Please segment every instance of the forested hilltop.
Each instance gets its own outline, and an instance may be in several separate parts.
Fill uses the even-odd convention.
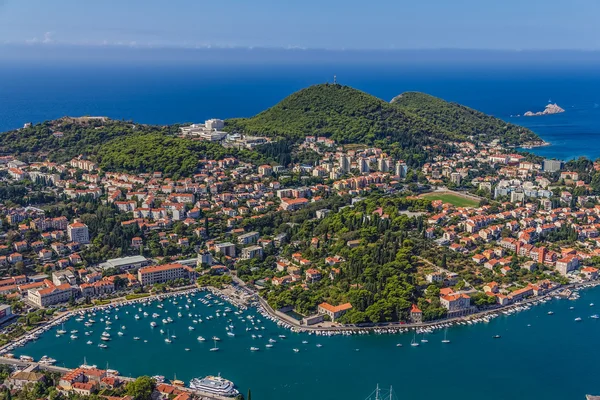
[[[457,135],[461,134],[471,136],[483,142],[489,142],[496,140],[505,145],[518,145],[531,142],[541,142],[540,138],[529,129],[509,123],[460,104],[446,101],[424,93],[414,92],[406,92],[394,98],[391,103],[406,112],[415,114],[425,119],[436,126]]]
[[[227,129],[252,134],[291,138],[302,138],[308,135],[327,136],[339,143],[356,143],[373,144],[380,140],[398,144],[403,147],[418,148],[451,139],[466,139],[472,135],[478,135],[479,141],[488,142],[497,139],[502,143],[508,145],[515,145],[542,140],[528,129],[509,124],[501,120],[463,106],[419,93],[408,93],[395,99],[390,103],[353,88],[336,84],[320,84],[303,89],[289,96],[276,105],[251,118],[243,119],[232,119],[227,121]]]

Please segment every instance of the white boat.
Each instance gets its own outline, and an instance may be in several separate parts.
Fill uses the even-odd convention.
[[[417,343],[416,341],[416,337],[414,336],[412,341],[411,342],[411,346],[414,347],[418,347],[419,345],[418,341]]]
[[[217,340],[215,338],[214,340],[214,347],[209,350],[212,352],[214,352],[219,350],[219,349],[216,344]]]
[[[445,344],[449,344],[450,342],[451,341],[447,339],[447,328],[446,328],[444,336],[444,338],[441,342]]]
[[[64,328],[64,324],[62,324],[61,329],[57,330],[56,332],[61,335],[64,334],[68,333],[67,332]]]
[[[123,332],[119,331],[118,334],[119,336],[123,336],[125,334]]]
[[[295,348],[292,350],[297,353],[300,351],[299,349]]]
[[[20,356],[19,358],[21,361],[32,362],[34,361],[33,357],[24,355]]]
[[[93,344],[93,343],[90,339],[89,341],[85,342],[89,345]]]
[[[104,349],[109,347],[105,344],[101,343],[97,346]]]
[[[271,343],[267,344],[264,346],[267,348],[272,348],[273,346],[273,344],[269,344]]]
[[[235,337],[235,334],[233,332],[229,331],[228,330],[227,335],[231,337]]]
[[[219,338],[215,336],[214,336],[211,338],[215,341],[220,341],[220,338]]]
[[[320,344],[316,344],[317,349],[318,348],[322,347],[322,345]]]
[[[78,336],[74,334],[73,334],[69,337],[74,340],[78,338]]]
[[[552,315],[555,313],[552,311],[548,311],[547,315],[548,313],[548,315]]]
[[[578,322],[582,321],[582,318],[578,317],[573,321]]]
[[[198,341],[203,342],[207,339],[203,338],[205,337],[199,336],[197,338]]]
[[[220,375],[216,377],[214,376],[208,376],[202,379],[196,378],[192,379],[189,384],[190,388],[196,390],[209,393],[220,396],[227,397],[236,397],[239,393],[234,384],[230,381],[223,378]]]
[[[259,351],[259,348],[257,347],[251,347],[250,350],[253,351]]]
[[[139,318],[141,317],[137,314],[135,314],[134,318],[137,320],[141,319]]]
[[[190,330],[191,331],[196,329],[192,326],[190,326],[189,325],[188,330]]]
[[[137,341],[137,340],[141,340],[139,339],[141,338],[137,337],[132,338]]]
[[[156,327],[157,325],[157,323],[153,321],[150,323],[151,328],[152,327]]]

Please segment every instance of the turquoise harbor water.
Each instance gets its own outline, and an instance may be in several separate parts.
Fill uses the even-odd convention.
[[[157,375],[189,381],[193,377],[219,373],[235,382],[244,394],[250,387],[256,399],[365,399],[379,383],[383,388],[392,385],[402,399],[448,399],[475,400],[534,399],[579,400],[587,393],[600,393],[600,346],[600,320],[589,318],[600,310],[600,287],[582,291],[579,301],[553,300],[509,316],[501,315],[487,323],[454,327],[446,331],[451,344],[442,344],[443,330],[425,336],[428,342],[411,348],[412,333],[397,335],[363,335],[326,337],[292,333],[263,318],[252,308],[238,316],[231,312],[225,317],[206,318],[226,308],[229,304],[206,306],[200,302],[201,294],[191,298],[196,306],[186,310],[186,297],[163,301],[164,309],[159,309],[157,300],[148,306],[128,305],[110,313],[98,312],[91,328],[72,318],[64,325],[66,331],[78,330],[78,340],[69,339],[70,333],[56,338],[56,328],[51,329],[36,341],[14,351],[15,355],[28,355],[38,359],[44,355],[56,358],[59,366],[76,367],[86,358],[87,363],[119,370],[124,376]],[[107,350],[97,346],[105,325],[100,319],[108,317],[112,322]],[[226,336],[227,319],[231,319],[236,337]],[[211,352],[213,335],[220,337],[219,352]],[[164,340],[167,330],[177,337],[168,345]],[[203,323],[194,324],[189,314],[202,316]],[[255,325],[240,320],[247,315],[254,315]],[[269,338],[277,340],[272,349],[265,348]],[[174,322],[163,326],[161,319],[171,316]],[[199,334],[208,340],[203,343],[197,341]],[[149,325],[153,319],[159,324],[155,329]],[[250,352],[252,346],[260,347],[260,352]],[[160,313],[160,318],[152,319],[153,312]],[[93,330],[91,336],[84,336],[85,330]],[[252,334],[264,336],[253,340]],[[266,328],[254,331],[254,326]],[[498,333],[502,339],[492,339]],[[573,321],[581,316],[582,322]]]

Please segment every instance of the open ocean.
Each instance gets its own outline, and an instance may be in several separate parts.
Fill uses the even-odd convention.
[[[210,118],[248,117],[262,111],[293,92],[309,85],[332,81],[335,74],[339,83],[352,86],[386,100],[406,91],[421,91],[469,106],[511,122],[529,127],[553,145],[533,150],[539,155],[564,159],[585,156],[595,159],[600,156],[600,69],[588,67],[467,67],[436,65],[427,67],[401,66],[355,66],[327,64],[294,66],[289,64],[273,66],[240,65],[226,66],[131,66],[86,66],[67,63],[63,66],[47,65],[0,65],[0,132],[20,127],[26,122],[39,122],[64,116],[99,115],[145,123],[164,124],[179,122],[200,122]],[[524,118],[510,117],[531,110],[542,111],[550,99],[565,108],[566,112],[559,115]]]

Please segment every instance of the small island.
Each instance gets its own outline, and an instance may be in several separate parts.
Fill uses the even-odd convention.
[[[548,104],[544,110],[545,111],[535,112],[529,111],[524,114],[524,116],[528,117],[533,116],[539,116],[546,115],[557,114],[565,112],[566,111],[555,103],[553,104]]]

